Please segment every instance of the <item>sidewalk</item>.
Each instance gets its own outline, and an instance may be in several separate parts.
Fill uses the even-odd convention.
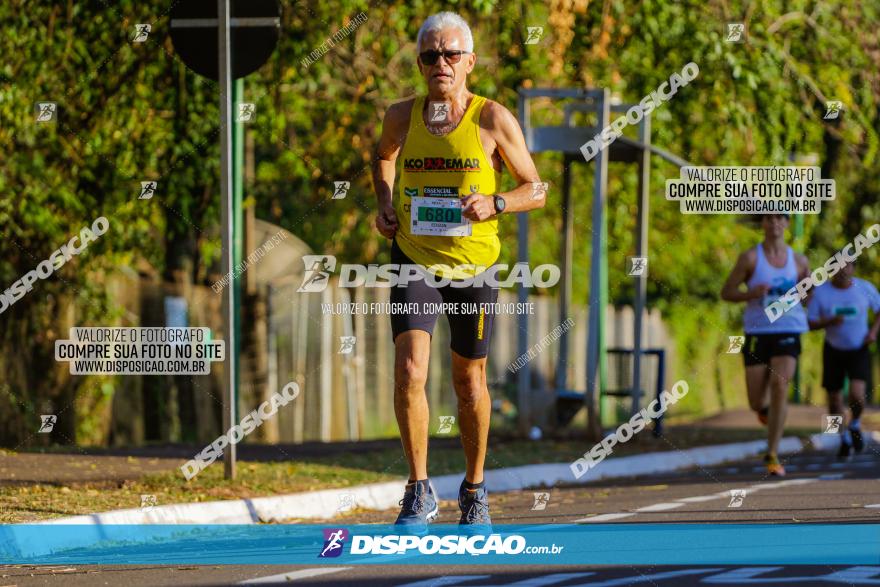
[[[398,439],[355,443],[314,443],[292,446],[239,446],[239,476],[235,482],[222,479],[223,463],[216,462],[190,482],[185,482],[178,467],[202,448],[181,446],[147,447],[128,450],[55,450],[49,453],[0,452],[0,523],[36,521],[113,510],[139,510],[144,495],[161,507],[177,507],[189,503],[241,503],[240,515],[252,520],[266,518],[255,514],[259,500],[283,500],[294,494],[312,494],[311,506],[323,509],[351,488],[374,486],[355,501],[364,507],[381,507],[383,495],[397,494],[407,471]],[[614,450],[614,454],[586,477],[655,472],[654,463],[665,460],[665,466],[679,468],[721,455],[727,460],[744,458],[762,451],[766,432],[748,410],[735,410],[691,424],[669,426],[662,438],[654,439],[648,429]],[[542,479],[551,484],[572,477],[567,465],[593,446],[582,439],[529,441],[492,437],[486,467],[500,472],[499,483],[508,483],[511,491],[526,485],[512,479]],[[449,474],[451,491],[457,490],[463,458],[458,437],[431,438],[430,453],[431,475],[443,495],[448,491],[441,476]],[[806,439],[820,430],[824,409],[810,406],[790,406],[788,435]],[[788,441],[790,450],[801,450],[796,437]],[[742,445],[721,452],[719,444]],[[632,455],[646,455],[635,460],[621,460]],[[667,452],[662,460],[657,453]]]

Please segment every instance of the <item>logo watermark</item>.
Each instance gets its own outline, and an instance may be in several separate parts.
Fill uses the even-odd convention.
[[[364,12],[360,12],[344,27],[329,37],[315,50],[301,60],[301,64],[306,70],[316,61],[328,53],[334,47],[337,42],[340,42],[360,27],[368,18]]]
[[[69,372],[74,375],[98,374],[141,375],[183,375],[210,374],[211,363],[225,360],[225,340],[211,340],[211,328],[201,327],[71,327],[68,339],[56,339],[55,344],[55,360],[59,362],[69,362]]]
[[[527,34],[525,39],[524,44],[529,45],[537,44],[539,42],[543,35],[544,30],[542,26],[535,26],[533,27],[527,27]]]
[[[353,494],[349,493],[345,493],[338,496],[338,506],[336,512],[341,513],[351,511],[355,506],[355,498]]]
[[[826,110],[823,119],[827,120],[838,119],[843,109],[843,101],[831,100],[833,101],[826,101]]]
[[[242,123],[251,123],[255,118],[255,109],[256,107],[254,103],[238,103],[237,116],[236,121]]]
[[[356,336],[340,336],[340,348],[337,354],[342,354],[347,355],[353,353],[356,342]]]
[[[439,426],[437,432],[439,434],[447,434],[451,432],[456,420],[455,416],[439,416]]]
[[[729,336],[729,346],[726,354],[737,354],[741,353],[741,350],[744,345],[745,337],[741,335],[737,335],[733,336]]]
[[[38,433],[50,433],[54,428],[54,426],[57,422],[57,415],[41,415],[41,424],[38,430]]]
[[[400,555],[412,551],[429,555],[454,555],[469,554],[475,556],[492,554],[499,555],[538,554],[560,554],[565,547],[556,545],[528,546],[524,535],[512,534],[504,537],[499,534],[477,535],[427,535],[423,536],[409,535],[391,535],[377,536],[353,535],[350,553],[354,555],[370,554],[374,555],[393,554]]]
[[[727,33],[725,39],[726,42],[739,43],[744,42],[745,38],[745,23],[727,23]]]
[[[146,200],[151,199],[154,195],[157,188],[157,181],[141,181],[141,189],[138,198],[140,200]]]
[[[432,124],[444,124],[450,121],[451,105],[449,102],[441,101],[429,101],[428,121]]]
[[[628,275],[631,276],[644,276],[647,270],[648,257],[628,257],[629,266]]]
[[[659,397],[637,413],[628,421],[621,424],[614,433],[610,434],[580,458],[569,465],[575,479],[579,479],[590,469],[596,466],[612,453],[615,445],[627,442],[643,429],[651,419],[656,419],[665,413],[670,405],[674,405],[688,393],[689,387],[685,380],[679,380],[674,384],[669,392],[664,390]]]
[[[53,102],[39,102],[35,104],[36,122],[41,123],[54,122],[57,118],[57,103]]]
[[[836,199],[836,188],[835,179],[821,179],[821,168],[813,166],[686,166],[681,168],[679,178],[666,180],[665,197],[667,201],[678,201],[682,214],[771,214],[792,213],[819,214],[823,201]]]
[[[506,264],[498,264],[487,267],[479,265],[458,265],[453,268],[444,264],[433,265],[427,268],[417,264],[393,264],[377,265],[343,264],[340,268],[338,286],[345,288],[365,287],[374,288],[406,287],[410,283],[423,280],[430,287],[438,288],[449,286],[454,288],[481,287],[505,288],[521,285],[526,288],[540,287],[547,288],[554,286],[560,280],[561,272],[558,266],[550,264],[541,264],[531,270],[526,262],[515,264],[512,268]],[[316,293],[324,291],[337,264],[335,255],[303,255],[305,270],[303,281],[297,291],[301,293]],[[471,277],[458,280],[443,276],[454,272],[473,273]],[[508,272],[503,279],[498,274]]]
[[[558,325],[549,333],[506,367],[511,373],[515,373],[549,346],[551,343],[556,341],[563,333],[568,331],[574,324],[573,319],[569,318],[566,321]]]
[[[823,434],[839,434],[843,425],[843,415],[825,415],[823,423]]]
[[[238,444],[245,437],[261,426],[263,422],[274,417],[280,408],[295,400],[300,392],[299,386],[294,382],[290,382],[279,392],[274,393],[270,398],[244,417],[239,424],[232,426],[227,432],[216,439],[192,459],[186,462],[180,469],[187,480],[191,480],[200,472],[209,466],[221,456],[225,447]]]
[[[149,512],[153,510],[153,508],[157,506],[157,499],[155,495],[149,494],[143,494],[140,496],[141,504],[140,509],[144,512]]]
[[[535,201],[545,199],[547,194],[549,190],[549,182],[531,182],[532,190],[531,199]],[[472,192],[476,191],[475,186],[471,186],[472,188]]]
[[[347,193],[350,188],[350,181],[334,181],[334,192],[332,198],[333,200],[346,198]]]
[[[242,261],[231,271],[212,285],[212,289],[215,293],[219,293],[234,279],[236,279],[246,271],[250,266],[264,257],[266,253],[274,249],[276,245],[287,238],[287,231],[280,230],[257,249],[249,254],[247,258]]]
[[[531,508],[532,511],[540,511],[545,510],[550,500],[550,492],[534,492],[534,502]]]
[[[146,41],[151,31],[151,24],[136,24],[135,27],[134,33],[132,38],[132,42],[137,43],[142,43]]]
[[[804,278],[777,300],[766,306],[764,310],[766,315],[772,324],[788,311],[798,305],[807,295],[809,290],[824,283],[838,273],[846,265],[855,261],[865,249],[869,248],[880,240],[880,224],[874,224],[867,229],[864,234],[857,235],[854,240],[846,245],[837,253],[825,261],[823,265],[815,269],[811,274]],[[855,250],[851,254],[846,251],[851,248]]]
[[[730,501],[727,507],[730,508],[738,508],[742,506],[747,493],[745,489],[734,489],[729,491]]]
[[[83,253],[90,243],[95,241],[109,230],[109,221],[103,216],[96,219],[91,226],[82,228],[78,236],[71,238],[66,245],[62,246],[51,254],[48,259],[39,263],[35,269],[28,272],[23,277],[16,281],[0,295],[0,314],[10,307],[33,289],[34,282],[38,279],[45,280],[58,270],[74,256]],[[80,241],[80,246],[76,246],[77,237]]]
[[[590,161],[602,150],[607,147],[623,134],[623,130],[626,126],[639,124],[645,116],[670,99],[677,93],[678,89],[687,85],[700,74],[697,63],[691,62],[684,66],[680,73],[673,73],[670,77],[668,82],[664,81],[658,88],[629,109],[625,115],[619,117],[606,127],[592,139],[583,145],[580,149],[586,161]]]
[[[324,543],[321,551],[318,556],[320,558],[332,558],[339,557],[343,551],[345,541],[349,536],[348,530],[343,528],[335,528],[333,529],[324,529]]]

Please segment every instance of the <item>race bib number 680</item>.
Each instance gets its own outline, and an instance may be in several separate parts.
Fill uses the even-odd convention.
[[[461,204],[459,198],[439,197],[411,197],[411,233],[417,235],[454,236],[472,236],[472,225],[469,219],[463,216]]]

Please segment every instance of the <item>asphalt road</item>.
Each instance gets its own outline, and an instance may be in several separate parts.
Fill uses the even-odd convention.
[[[555,488],[491,496],[493,521],[500,524],[523,523],[613,523],[617,524],[686,522],[707,524],[764,523],[880,523],[880,449],[875,445],[848,462],[837,462],[831,454],[807,452],[791,457],[787,464],[789,474],[784,480],[768,479],[757,462],[696,469],[669,475],[651,476],[574,488]],[[474,565],[448,566],[408,565],[346,566],[342,557],[338,566],[148,566],[0,567],[0,585],[125,585],[131,587],[150,585],[227,585],[269,577],[267,584],[336,585],[368,585],[430,587],[503,585],[520,587],[650,585],[656,587],[696,585],[880,585],[880,558],[876,566],[627,566],[605,567]],[[345,512],[327,525],[392,521],[397,512]],[[455,502],[441,502],[441,523],[457,522],[457,508]],[[551,493],[543,510],[536,508],[535,491]],[[732,498],[730,490],[745,490],[742,500]]]

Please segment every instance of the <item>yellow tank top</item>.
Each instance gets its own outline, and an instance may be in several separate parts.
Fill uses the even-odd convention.
[[[500,177],[487,158],[479,135],[479,119],[486,97],[474,96],[458,126],[444,136],[433,135],[426,129],[422,116],[424,97],[416,97],[412,110],[409,128],[401,155],[400,193],[395,206],[399,224],[396,239],[401,250],[416,263],[430,268],[442,277],[465,279],[479,273],[497,260],[501,250],[496,217],[482,222],[470,222],[461,217],[458,199],[474,192],[490,196],[495,193]]]

